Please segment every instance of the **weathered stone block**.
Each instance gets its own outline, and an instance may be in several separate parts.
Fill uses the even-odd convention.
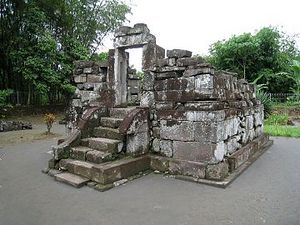
[[[184,104],[184,106],[186,110],[197,111],[202,111],[206,110],[207,111],[211,110],[212,111],[221,110],[225,108],[225,103],[220,101],[196,101],[194,102],[188,102]]]
[[[97,93],[92,91],[79,91],[78,94],[80,95],[81,99],[82,102],[86,102],[85,101],[89,102],[95,100],[99,97],[101,96]]]
[[[192,142],[174,141],[173,144],[174,158],[186,160],[191,161],[205,162],[209,162],[213,160],[214,158],[214,152],[217,146],[216,144],[199,142]]]
[[[212,111],[195,111],[177,110],[158,110],[157,113],[158,118],[164,120],[169,120],[176,119],[174,120],[199,121],[209,121],[214,122],[223,121],[225,118],[225,112],[224,110]]]
[[[106,81],[106,77],[103,75],[95,75],[89,74],[91,75],[87,75],[87,81],[85,82],[92,83],[97,83],[104,82]]]
[[[174,140],[185,141],[193,141],[194,139],[194,123],[192,122],[186,121],[166,120],[161,120],[160,134],[161,138],[164,139]]]
[[[169,71],[171,72],[167,72],[155,73],[155,78],[159,80],[172,78],[176,78],[181,76],[181,74],[175,71]]]
[[[153,68],[153,72],[160,73],[173,72],[177,72],[181,77],[183,72],[186,68],[186,67],[170,66],[166,66],[164,67],[157,67]]]
[[[151,156],[151,162],[150,166],[152,170],[157,170],[161,172],[165,172],[168,171],[169,167],[169,162],[168,158],[157,156]]]
[[[225,138],[224,122],[212,122],[206,121],[208,122],[195,122],[194,125],[195,141],[205,143],[209,142],[216,143],[217,143],[226,139]]]
[[[89,180],[89,179],[69,173],[65,172],[64,173],[60,173],[55,175],[54,174],[55,180],[66,183],[78,188],[86,184]]]
[[[91,178],[91,171],[93,164],[87,162],[75,160],[70,162],[67,165],[67,170],[72,173],[78,175],[88,178]]]
[[[83,71],[83,73],[88,74],[92,73],[92,68],[84,68]]]
[[[146,156],[140,156],[142,157],[122,159],[112,162],[108,164],[104,164],[94,165],[92,171],[92,180],[102,184],[105,184],[112,183],[118,180],[132,176],[138,173],[149,169],[150,167],[150,157]]]
[[[120,133],[118,129],[116,129],[108,127],[96,127],[94,130],[93,134],[95,137],[108,138],[116,140],[121,140],[123,141],[125,137],[124,136],[124,135]]]
[[[151,91],[153,90],[155,75],[153,72],[144,72],[143,86],[143,90],[146,91]]]
[[[229,137],[231,137],[237,134],[238,132],[239,127],[240,123],[239,119],[236,117],[232,117],[234,118],[230,118],[224,121],[224,136],[225,134],[224,138],[227,139]]]
[[[250,130],[251,128],[252,130],[254,125],[253,116],[251,115],[247,116],[245,118],[245,125],[246,129]]]
[[[194,88],[194,79],[192,78],[185,78],[179,77],[181,78],[172,78],[165,80],[156,80],[154,83],[154,90],[158,91],[175,90],[193,90]]]
[[[77,107],[81,108],[82,107],[82,103],[80,99],[72,99],[72,104],[71,102],[72,107]]]
[[[127,82],[129,83],[127,83],[129,87],[139,87],[140,85],[141,80],[140,82],[140,80],[132,79],[128,79]]]
[[[174,174],[178,174],[182,175],[191,176],[197,178],[204,178],[205,176],[205,165],[204,163],[181,160],[178,160],[174,159],[169,161],[169,169],[170,173]]]
[[[152,142],[152,149],[153,151],[158,153],[159,151],[160,153],[160,140],[158,138],[154,138]]]
[[[92,149],[85,147],[73,147],[72,149],[71,147],[70,156],[71,158],[80,160],[84,161],[86,160],[86,156],[87,152],[91,151]]]
[[[86,153],[86,157],[87,161],[95,163],[100,163],[108,161],[112,159],[113,157],[111,153],[99,151],[97,150],[91,150],[93,151],[89,151]]]
[[[188,69],[184,71],[183,76],[187,77],[199,75],[204,74],[214,74],[214,69],[210,67],[201,67],[199,68],[194,69],[196,68],[194,68]]]
[[[143,107],[153,107],[155,103],[154,94],[152,91],[144,91],[141,96],[140,106]]]
[[[163,59],[159,59],[157,60],[155,65],[159,67],[169,66],[168,65],[168,58],[161,58]]]
[[[170,101],[168,102],[156,102],[156,109],[158,110],[173,109],[175,104],[173,104],[175,103]]]
[[[124,48],[129,47],[141,47],[145,45],[150,42],[156,42],[156,37],[149,33],[139,33],[141,34],[136,34],[128,36],[120,36],[115,38],[114,43],[114,47],[116,48],[120,48],[120,47]]]
[[[215,86],[214,80],[214,76],[213,76],[209,74],[201,74],[203,75],[199,75],[195,76],[195,89],[201,91],[199,90],[206,89],[213,89]]]
[[[192,56],[192,52],[191,52],[187,50],[178,49],[174,49],[172,50],[167,50],[167,57],[170,58],[179,58],[190,57]]]
[[[205,177],[206,179],[217,180],[219,181],[222,180],[228,176],[229,170],[229,166],[227,162],[225,161],[223,162],[219,162],[221,163],[211,165],[207,165],[206,170],[206,175]]]
[[[157,101],[166,101],[183,102],[194,101],[195,97],[195,95],[194,91],[184,91],[171,90],[167,91],[158,91],[154,93],[155,99]]]
[[[168,58],[168,66],[176,66],[176,58]]]
[[[74,76],[74,82],[77,83],[83,83],[87,82],[87,78],[86,75],[81,75],[77,76]]]
[[[193,66],[204,62],[205,61],[201,58],[179,58],[176,63],[177,63],[177,66]]]
[[[263,124],[263,115],[260,113],[254,113],[254,123],[255,127],[257,127]]]
[[[128,34],[132,28],[128,26],[120,26],[115,32],[115,34],[114,32],[115,37],[124,36],[128,35]]]
[[[160,128],[158,127],[153,127],[152,129],[153,133],[153,137],[156,138],[160,138]]]
[[[173,155],[173,142],[169,140],[160,140],[160,146],[159,144],[160,149],[160,153],[164,156],[168,157],[172,157]]]
[[[257,143],[251,142],[238,150],[228,157],[228,160],[231,172],[236,169],[248,160],[251,155],[257,150]]]
[[[143,71],[147,71],[148,70],[155,64],[157,59],[164,58],[165,52],[165,50],[159,46],[156,45],[155,41],[151,41],[146,45],[143,46],[143,54],[142,65]]]
[[[256,127],[255,132],[255,137],[258,137],[263,134],[263,125],[259,125],[261,126]]]
[[[139,132],[139,133],[132,135],[127,135],[127,154],[134,155],[134,156],[141,155],[147,153],[149,149],[149,145],[150,137],[149,132]]]
[[[223,121],[225,118],[225,111],[223,110],[219,110],[217,111],[186,111],[186,116],[188,121],[197,121],[195,122],[202,121],[207,121],[216,122]]]
[[[225,146],[227,154],[231,154],[237,150],[238,149],[242,147],[240,143],[239,144],[240,136],[238,135],[232,137],[227,140],[226,139]]]
[[[133,86],[132,87],[128,87],[128,95],[134,95],[139,94],[140,90],[139,87]]]

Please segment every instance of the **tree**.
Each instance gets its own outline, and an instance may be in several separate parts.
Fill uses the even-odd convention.
[[[126,20],[126,16],[130,11],[130,7],[120,0],[67,0],[63,1],[59,0],[1,0],[0,9],[1,24],[0,37],[0,90],[8,89],[12,89],[16,92],[21,91],[28,93],[27,99],[27,103],[30,104],[34,94],[39,94],[44,102],[52,101],[57,93],[67,94],[72,92],[74,89],[70,82],[73,68],[73,61],[78,60],[85,60],[89,59],[102,43],[104,37],[119,26]]]
[[[292,90],[295,95],[296,96],[294,96],[297,101],[300,101],[300,61],[299,59],[297,60],[293,60],[291,67],[291,77],[295,82],[295,86]]]
[[[210,50],[210,55],[209,60],[217,69],[228,70],[238,73],[240,77],[246,78],[250,81],[253,81],[263,73],[263,78],[258,82],[267,83],[268,91],[273,92],[287,92],[294,84],[293,80],[289,77],[281,74],[280,73],[288,70],[290,62],[298,53],[293,38],[287,36],[275,28],[270,27],[263,28],[255,34],[245,33],[238,36],[234,36],[227,40],[219,41],[211,45]]]

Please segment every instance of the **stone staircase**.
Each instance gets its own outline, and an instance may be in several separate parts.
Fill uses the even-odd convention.
[[[70,158],[66,159],[61,159],[59,162],[59,170],[63,172],[54,175],[55,179],[77,187],[81,187],[89,182],[94,184],[100,190],[112,187],[114,182],[130,177],[139,173],[140,172],[150,169],[150,160],[149,156],[143,155],[136,157],[132,157],[126,154],[126,135],[120,133],[119,128],[125,116],[135,108],[130,107],[128,108],[113,108],[109,110],[109,117],[101,117],[100,126],[94,129],[92,137],[81,139],[79,146],[72,147],[70,153]]]

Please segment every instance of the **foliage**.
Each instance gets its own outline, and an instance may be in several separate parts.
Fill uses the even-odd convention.
[[[49,114],[45,114],[44,117],[44,122],[46,123],[47,129],[47,133],[50,134],[52,126],[56,119],[55,115],[51,113],[47,113]]]
[[[254,80],[261,75],[262,75],[261,83],[267,84],[268,92],[287,92],[294,84],[293,80],[289,77],[279,73],[281,72],[288,71],[290,61],[299,53],[295,46],[295,40],[276,29],[272,27],[265,27],[253,35],[249,33],[245,33],[240,35],[231,37],[227,40],[219,41],[211,45],[210,50],[211,55],[208,59],[217,69],[228,70],[238,73],[240,77],[246,78],[250,81]]]
[[[300,101],[300,60],[293,60],[291,67],[292,73],[291,72],[291,77],[295,82],[295,86],[292,90],[294,94],[293,99],[295,101]]]
[[[12,93],[13,95],[13,90],[9,89],[5,89],[7,90],[0,90],[0,106],[1,108],[4,107],[8,106],[7,97],[9,97]]]
[[[263,90],[261,90],[257,89],[256,93],[256,97],[264,106],[264,117],[266,118],[271,114],[272,106],[272,102],[268,93],[267,93]]]
[[[256,97],[264,106],[264,117],[266,118],[271,114],[272,108],[272,102],[268,93],[265,92],[265,89],[267,89],[267,85],[265,84],[257,84],[257,82],[264,76],[261,74],[251,83],[255,85],[256,85]]]
[[[300,127],[293,126],[289,126],[273,125],[265,125],[264,128],[264,132],[272,136],[276,136],[293,137],[300,137]]]
[[[102,52],[98,54],[96,53],[95,53],[91,56],[91,60],[96,61],[103,62],[107,62],[108,60],[108,56],[109,58],[108,52]]]
[[[289,119],[287,114],[271,114],[265,121],[265,125],[287,125]]]
[[[0,34],[0,89],[13,89],[14,91],[27,92],[28,96],[27,104],[30,104],[33,94],[37,94],[45,101],[52,101],[53,97],[57,91],[63,94],[68,95],[74,91],[70,83],[73,67],[73,61],[78,60],[88,60],[98,48],[102,44],[103,38],[120,25],[126,20],[126,15],[130,12],[130,8],[121,0],[72,0],[68,1],[52,0],[3,0],[1,3],[0,15],[1,19]],[[106,56],[100,54],[102,60]]]
[[[137,76],[140,80],[144,80],[144,73],[141,71],[137,71],[136,76],[137,74]]]

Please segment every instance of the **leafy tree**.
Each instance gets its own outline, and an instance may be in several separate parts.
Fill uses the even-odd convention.
[[[291,66],[291,77],[295,82],[295,86],[296,87],[292,88],[293,93],[295,94],[294,98],[298,101],[300,101],[300,60],[293,60],[293,62]]]
[[[270,27],[263,28],[255,34],[245,33],[238,36],[234,36],[227,40],[219,41],[211,45],[210,50],[210,55],[209,60],[217,69],[228,70],[236,72],[242,77],[252,81],[263,74],[263,78],[259,81],[267,84],[269,92],[287,92],[294,84],[293,80],[290,77],[280,74],[280,72],[288,71],[290,62],[298,53],[293,38],[287,36],[275,28]]]
[[[29,105],[33,97],[37,94],[46,102],[55,100],[55,96],[58,92],[67,95],[73,92],[74,88],[70,82],[74,60],[84,60],[89,59],[102,43],[103,39],[112,31],[126,20],[126,16],[130,11],[130,7],[120,0],[68,0],[64,1],[58,0],[1,0],[0,15],[1,20],[0,33],[0,89],[12,89],[16,91],[24,91],[28,93],[27,102]]]

